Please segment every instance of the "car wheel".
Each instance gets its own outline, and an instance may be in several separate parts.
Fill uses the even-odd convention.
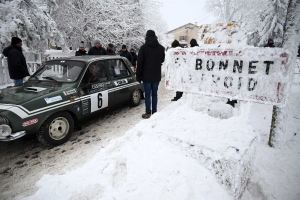
[[[133,91],[131,95],[131,106],[138,106],[140,104],[141,98],[141,94],[140,90],[137,89]]]
[[[37,137],[40,142],[48,146],[56,146],[65,143],[69,138],[73,132],[74,130],[74,121],[71,115],[67,112],[60,112],[51,116],[42,124],[38,133],[37,132]]]

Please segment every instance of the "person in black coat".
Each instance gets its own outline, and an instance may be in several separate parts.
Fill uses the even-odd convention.
[[[146,34],[146,40],[145,44],[140,47],[138,55],[137,64],[136,79],[141,82],[142,80],[143,82],[145,93],[145,99],[146,113],[141,116],[145,119],[151,117],[151,103],[150,94],[152,94],[152,114],[157,111],[157,100],[158,102],[157,94],[159,82],[161,81],[161,66],[165,59],[165,51],[164,46],[160,45],[155,34],[154,30],[148,30]]]
[[[75,52],[75,56],[82,56],[87,55],[86,50],[84,48],[84,43],[80,43],[79,46],[79,50]]]
[[[132,62],[132,58],[131,54],[127,51],[127,49],[126,45],[122,45],[122,51],[120,55],[122,57],[126,57],[130,62],[131,63]]]
[[[136,70],[137,60],[137,56],[134,48],[131,48],[130,51],[132,57],[132,61],[131,64],[133,65],[134,69],[135,70]]]
[[[191,39],[190,43],[190,47],[192,47],[199,46],[196,40],[195,39]]]
[[[110,43],[109,45],[108,43],[107,51],[107,55],[116,55],[114,48],[114,45]]]
[[[270,38],[269,37],[268,42],[264,47],[271,47],[271,48],[275,47],[274,44],[274,42],[272,38]]]
[[[101,46],[100,42],[99,40],[95,40],[94,43],[94,47],[90,48],[88,52],[88,55],[107,55],[107,54],[106,50],[102,47]]]
[[[21,49],[22,44],[22,40],[20,38],[16,37],[12,37],[11,41],[11,45],[3,50],[3,54],[6,58],[7,56],[8,67],[10,78],[14,80],[14,82],[15,86],[22,85],[23,83],[23,78],[30,75],[27,67],[26,60],[22,52],[22,47]]]

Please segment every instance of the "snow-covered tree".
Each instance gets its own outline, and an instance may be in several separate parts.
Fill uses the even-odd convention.
[[[288,0],[268,0],[268,5],[266,9],[264,11],[261,16],[262,20],[260,24],[257,29],[258,30],[259,40],[258,45],[261,45],[267,42],[268,38],[272,38],[276,40],[281,42],[282,41],[285,23],[286,17],[287,12]]]
[[[248,43],[252,45],[256,45],[260,46],[267,42],[268,38],[272,38],[278,41],[282,41],[283,34],[284,30],[288,0],[250,0],[252,1],[244,0],[206,0],[206,8],[208,12],[212,12],[219,18],[219,22],[227,23],[233,21],[246,23],[247,24],[249,40]]]
[[[110,0],[57,0],[58,7],[57,11],[53,11],[53,17],[57,23],[59,29],[64,35],[64,37],[68,45],[76,48],[80,41],[85,41],[85,44],[89,47],[93,45],[92,43],[95,39],[99,39],[104,47],[108,45],[106,44],[113,43],[118,49],[123,43],[131,47],[137,47],[141,45],[143,41],[143,37],[144,27],[140,16],[142,13],[138,1]]]
[[[63,37],[57,29],[56,24],[48,13],[44,11],[39,7],[31,0],[15,0],[13,1],[1,1],[0,4],[0,49],[2,49],[10,44],[11,38],[15,36],[20,37],[23,41],[23,48],[27,51],[43,53],[45,49],[47,49],[48,44],[48,40],[58,44],[64,44]],[[50,1],[55,2],[54,0]]]
[[[155,31],[159,41],[162,43],[166,43],[167,38],[165,33],[166,33],[168,28],[167,25],[166,21],[163,20],[162,17],[161,13],[159,12],[158,11],[161,6],[161,3],[157,2],[158,1],[140,0],[141,9],[143,14],[142,16],[145,27],[145,30],[149,30],[150,29]],[[146,31],[145,33],[142,33],[145,35]]]
[[[242,13],[240,12],[243,7],[244,7],[243,2],[245,1],[241,0],[207,0],[206,3],[206,9],[208,12],[212,12],[215,16],[217,16],[220,22],[227,23],[234,21],[240,21]]]
[[[158,34],[164,32],[162,27],[166,27],[162,20],[161,15],[157,12],[159,4],[153,0],[73,0],[55,0],[59,7],[53,11],[53,17],[58,25],[58,29],[63,33],[67,45],[76,49],[80,41],[85,41],[86,47],[92,47],[94,39],[99,39],[103,47],[112,42],[119,50],[123,44],[126,44],[129,49],[130,47],[139,48],[144,42],[144,37],[147,29],[153,29],[157,31],[159,39],[164,34]]]

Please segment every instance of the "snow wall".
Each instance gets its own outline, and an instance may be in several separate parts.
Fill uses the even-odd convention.
[[[166,73],[165,84],[167,89],[178,91],[223,97],[248,101],[258,102],[267,104],[280,105],[284,103],[288,92],[288,84],[290,84],[290,76],[287,63],[291,56],[283,49],[279,48],[267,48],[249,47],[237,49],[225,48],[209,48],[195,47],[193,48],[175,48],[168,50],[166,58]]]

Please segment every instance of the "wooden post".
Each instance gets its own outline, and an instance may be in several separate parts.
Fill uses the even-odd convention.
[[[300,27],[300,13],[296,12],[300,9],[300,0],[289,0],[287,11],[286,22],[286,27],[285,31],[283,35],[283,48],[288,49],[292,54],[288,63],[287,72],[290,76],[291,81],[292,80],[294,68],[295,67],[297,44],[296,46],[295,41],[298,41],[297,38],[299,39],[299,33],[296,32]],[[289,83],[285,101],[284,105],[281,107],[273,106],[273,111],[271,127],[268,145],[271,147],[279,147],[284,141],[284,135],[286,128],[286,124],[287,118],[286,113],[288,109],[288,98],[290,94],[291,83]]]

